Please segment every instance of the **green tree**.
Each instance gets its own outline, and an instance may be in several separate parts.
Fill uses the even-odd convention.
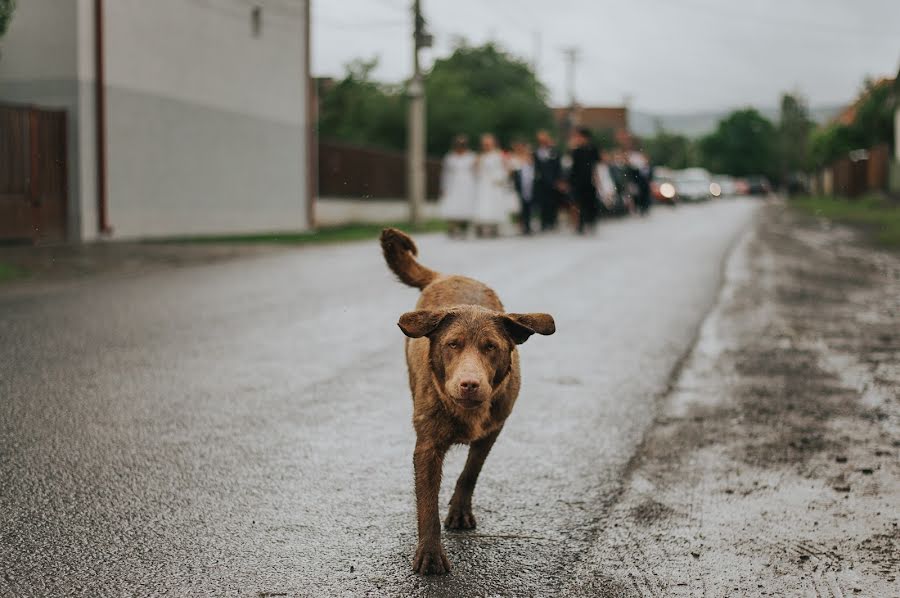
[[[897,106],[897,98],[893,91],[891,81],[882,81],[877,84],[867,80],[862,100],[857,107],[854,121],[850,127],[855,141],[860,148],[868,148],[885,143],[893,145],[893,123],[894,113]]]
[[[0,38],[4,35],[8,29],[11,20],[16,6],[16,0],[0,0]]]
[[[809,135],[810,158],[811,166],[822,167],[856,149],[866,149],[885,143],[893,147],[893,115],[897,107],[898,94],[893,88],[889,80],[876,83],[867,80],[860,99],[856,105],[853,120],[849,125],[835,122],[813,130]]]
[[[780,175],[785,178],[792,173],[805,170],[809,165],[809,152],[810,132],[814,129],[814,124],[809,115],[808,107],[802,98],[789,94],[784,94],[781,99],[780,119],[778,127],[779,156],[780,160]]]
[[[696,164],[695,150],[693,142],[687,136],[668,132],[658,126],[655,136],[643,139],[643,148],[654,165],[664,166],[675,169],[684,169]]]
[[[377,60],[366,61],[358,60],[347,65],[345,78],[320,91],[319,120],[319,133],[322,138],[393,149],[403,149],[406,144],[406,99],[399,87],[383,85],[372,80],[371,73],[377,65]]]
[[[427,100],[427,145],[429,153],[440,154],[446,152],[454,135],[466,134],[473,140],[483,132],[493,132],[503,144],[508,143],[517,138],[531,138],[536,129],[552,126],[552,114],[547,105],[547,90],[537,79],[529,64],[510,55],[492,43],[479,46],[469,46],[464,43],[459,45],[449,57],[436,60],[425,81]]]
[[[473,143],[480,134],[492,131],[503,144],[518,138],[530,138],[537,128],[552,126],[552,114],[547,105],[547,91],[537,79],[528,64],[511,56],[490,42],[481,46],[459,45],[449,57],[437,60],[425,78],[427,126],[427,151],[433,155],[441,155],[447,151],[454,136],[461,133],[469,136]],[[319,131],[322,138],[339,140],[394,149],[403,149],[406,145],[406,112],[407,102],[403,87],[380,84],[371,78],[378,61],[359,60],[347,65],[346,77],[320,92]]]
[[[778,169],[776,129],[774,125],[753,108],[733,112],[720,122],[715,132],[700,139],[699,146],[703,165],[713,172],[741,176],[760,174],[771,176],[777,173]]]
[[[857,142],[857,136],[851,127],[838,123],[832,123],[826,126],[818,128],[812,131],[809,138],[810,162],[814,168],[820,168],[847,154],[851,151],[860,147]]]

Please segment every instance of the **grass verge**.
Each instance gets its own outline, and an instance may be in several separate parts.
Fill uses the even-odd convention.
[[[807,196],[791,200],[790,204],[812,215],[855,226],[861,229],[879,245],[894,249],[900,249],[900,204],[881,197],[871,196],[854,199],[826,196]]]
[[[298,232],[283,232],[240,235],[220,235],[175,237],[160,239],[148,240],[147,243],[180,243],[203,244],[230,243],[265,244],[269,243],[280,244],[321,244],[365,240],[378,237],[382,229],[388,227],[394,227],[409,232],[419,233],[426,232],[440,232],[446,230],[446,223],[441,220],[429,220],[416,230],[407,223],[353,224],[329,227],[324,227],[314,231]]]
[[[0,283],[3,283],[18,279],[25,276],[26,272],[20,269],[10,265],[2,263],[0,263]]]

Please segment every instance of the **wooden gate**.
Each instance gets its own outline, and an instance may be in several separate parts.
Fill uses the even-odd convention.
[[[66,115],[64,111],[50,111],[28,107],[0,106],[0,241],[61,242],[66,238],[67,171],[66,162],[67,152]]]

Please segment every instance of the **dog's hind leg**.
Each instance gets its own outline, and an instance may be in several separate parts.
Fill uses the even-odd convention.
[[[466,463],[462,472],[456,484],[455,490],[450,502],[448,514],[444,523],[446,529],[473,529],[477,526],[472,510],[472,498],[477,480],[483,465],[501,430],[498,430],[483,438],[471,443]]]

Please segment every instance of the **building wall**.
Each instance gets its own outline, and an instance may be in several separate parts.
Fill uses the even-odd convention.
[[[18,2],[9,30],[0,42],[0,73],[5,81],[48,81],[69,80],[75,78],[77,58],[76,50],[77,30],[76,25],[76,2],[59,2],[55,0],[26,0]]]
[[[109,221],[117,238],[304,229],[306,225],[306,96],[304,0],[257,1],[262,10],[258,36],[253,33],[250,4],[242,0],[153,0],[116,0],[106,2],[106,45],[108,189]]]
[[[307,227],[307,162],[305,0],[153,0],[105,0],[108,219],[115,238],[127,238],[303,229]],[[0,43],[0,100],[67,108],[69,115],[70,230],[72,239],[98,237],[97,212],[94,23],[94,0],[20,0],[8,35]],[[252,6],[262,8],[258,35],[252,25]]]

